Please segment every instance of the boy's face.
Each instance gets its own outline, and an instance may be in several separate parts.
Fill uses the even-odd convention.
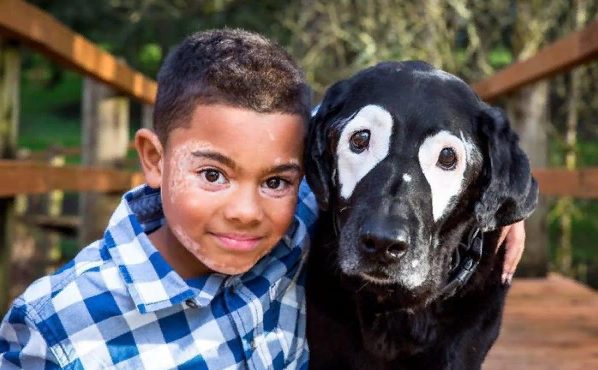
[[[214,271],[227,274],[238,274],[247,271],[281,239],[293,219],[297,198],[298,187],[302,177],[302,156],[304,132],[304,123],[299,115],[276,113],[258,113],[251,110],[221,105],[207,105],[200,104],[196,108],[187,127],[177,128],[171,131],[159,163],[161,194],[167,224],[162,229],[168,243],[165,248],[184,248],[195,257],[197,261],[181,261],[175,262],[200,264],[198,271],[203,272]]]

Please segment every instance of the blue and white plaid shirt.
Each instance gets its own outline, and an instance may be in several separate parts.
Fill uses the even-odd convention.
[[[183,280],[165,261],[148,239],[147,233],[157,229],[164,221],[159,192],[146,186],[141,186],[126,193],[111,219],[103,238],[82,250],[74,259],[54,274],[37,280],[15,301],[0,326],[0,369],[24,368],[28,370],[61,368],[76,369],[289,369],[307,368],[308,352],[305,336],[304,266],[309,245],[308,231],[317,218],[317,206],[313,195],[304,181],[301,186],[295,220],[284,238],[246,274],[230,276],[216,273],[194,280]]]

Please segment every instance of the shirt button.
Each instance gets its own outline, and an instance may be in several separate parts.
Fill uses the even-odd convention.
[[[192,299],[189,299],[185,301],[186,305],[190,308],[197,308],[198,306],[196,302]]]

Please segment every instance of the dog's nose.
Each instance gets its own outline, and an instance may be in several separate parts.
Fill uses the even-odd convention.
[[[379,230],[375,231],[369,231],[362,234],[360,246],[362,251],[367,254],[390,260],[398,260],[405,254],[408,248],[408,233],[404,230],[394,230],[391,232]]]

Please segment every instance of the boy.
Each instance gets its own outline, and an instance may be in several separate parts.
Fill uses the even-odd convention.
[[[126,193],[107,226],[104,238],[83,249],[73,261],[51,276],[36,281],[14,303],[0,328],[0,368],[38,369],[66,368],[73,369],[123,368],[130,369],[166,369],[305,368],[307,363],[307,346],[305,342],[305,307],[303,290],[306,231],[315,220],[317,207],[308,188],[299,190],[302,174],[301,162],[306,122],[309,116],[310,92],[301,71],[284,50],[261,36],[238,30],[218,30],[191,35],[170,55],[160,70],[154,117],[154,131],[140,130],[134,138],[148,184]]]
[[[298,67],[284,51],[259,35],[237,30],[217,30],[191,35],[167,59],[159,72],[153,131],[139,130],[135,140],[148,185],[128,191],[112,217],[103,238],[82,250],[75,259],[51,276],[36,281],[14,303],[0,327],[0,368],[38,369],[66,368],[73,369],[119,368],[124,369],[167,369],[306,368],[308,355],[305,339],[304,265],[309,228],[316,219],[316,202],[308,188],[300,184],[304,130],[309,108],[309,90]],[[513,244],[510,262],[517,262],[523,243]]]

